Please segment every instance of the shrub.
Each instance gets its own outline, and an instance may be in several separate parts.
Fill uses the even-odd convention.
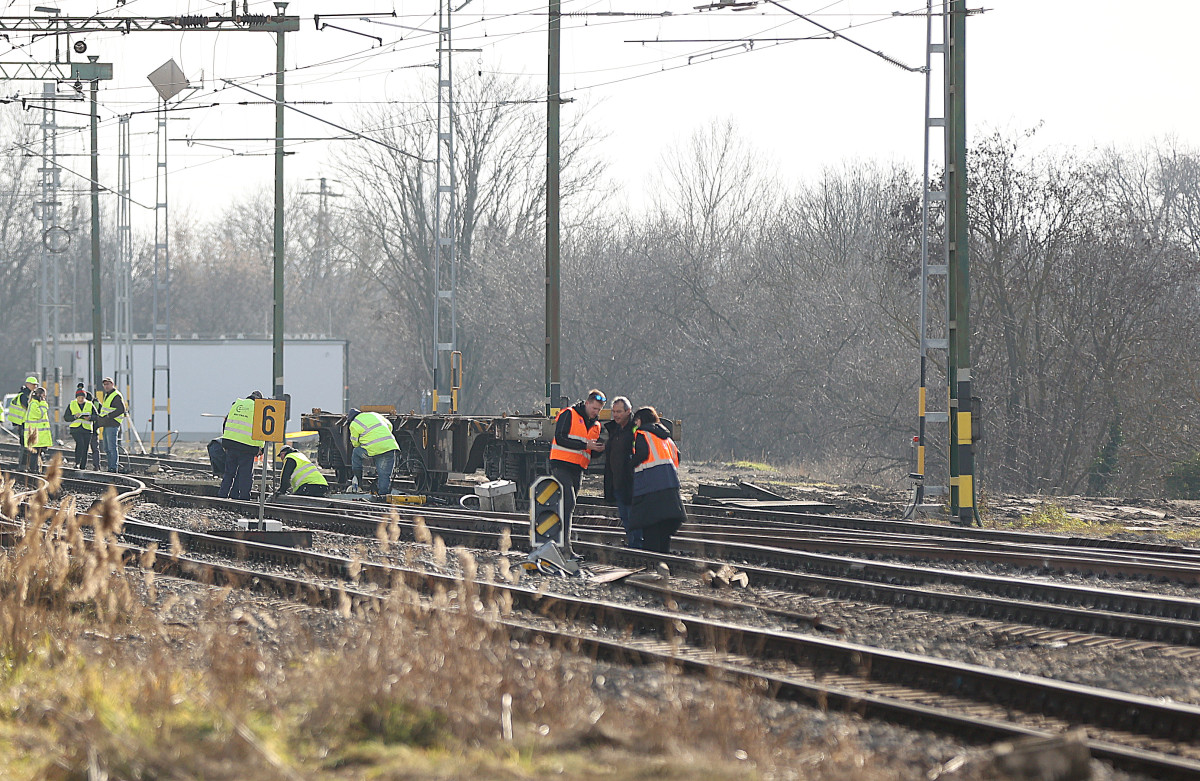
[[[1167,498],[1180,499],[1195,499],[1200,498],[1200,453],[1196,453],[1191,459],[1173,463],[1164,480]]]

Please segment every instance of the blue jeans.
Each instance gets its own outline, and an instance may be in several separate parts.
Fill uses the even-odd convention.
[[[118,450],[120,435],[120,427],[104,427],[102,430],[102,436],[104,448],[106,455],[106,467],[109,472],[118,472],[119,460]]]
[[[221,498],[229,498],[243,500],[251,499],[254,476],[254,467],[255,451],[230,446],[226,450],[226,465],[218,495]]]
[[[361,474],[364,460],[371,460],[374,464],[377,474],[377,485],[376,492],[381,495],[390,494],[390,484],[392,473],[394,469],[397,451],[390,451],[372,456],[367,455],[365,448],[357,447],[352,450],[351,457],[351,469],[356,476]]]
[[[618,498],[616,502],[619,517],[626,532],[626,543],[629,548],[641,549],[643,546],[643,529],[630,529],[632,506],[629,504],[625,504]]]

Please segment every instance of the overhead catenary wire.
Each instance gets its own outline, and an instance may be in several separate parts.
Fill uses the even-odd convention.
[[[433,161],[394,146],[378,139],[371,137],[305,111],[285,101],[282,105],[286,108],[318,121],[354,135],[366,141],[380,145],[403,156],[408,157],[426,163],[432,163]],[[225,80],[229,84],[266,100],[271,100],[252,90]]]
[[[359,57],[363,60],[369,60],[383,53],[396,53],[403,50],[408,50],[408,48],[400,49],[395,48],[404,40],[404,36],[401,39],[392,43],[392,51],[384,52],[377,48],[373,47],[367,50],[363,50],[338,57],[296,66],[287,70],[292,73],[329,64],[346,61],[352,58]],[[698,55],[702,57],[707,54],[705,50],[666,56],[653,61],[625,66],[618,66],[619,68],[638,67],[646,67],[653,64],[660,64],[669,61],[674,58],[692,58],[694,65]],[[530,30],[519,31],[502,36],[492,37],[485,45],[495,47],[499,42],[533,32],[544,30],[544,25]],[[493,15],[490,19],[545,13],[538,11],[523,10],[504,14]],[[264,73],[241,78],[248,83],[258,79],[270,77],[272,73]],[[301,89],[311,83],[329,83],[328,78],[320,78],[312,82],[302,82],[292,85]],[[573,91],[592,88],[617,82],[606,82],[602,84],[595,84],[577,88]],[[505,75],[504,71],[491,70],[487,72],[499,75]],[[576,75],[590,71],[567,72],[567,75]],[[641,20],[620,20],[620,23],[636,22]],[[874,17],[872,21],[882,21],[884,17]],[[463,25],[467,27],[477,22],[470,22]],[[420,18],[429,19],[430,15],[425,15]],[[468,37],[464,39],[460,37],[460,40],[473,40]],[[591,73],[597,70],[611,70],[609,69],[594,69]],[[588,13],[586,12],[566,12],[570,13]],[[683,16],[686,14],[679,14],[676,16]],[[238,76],[233,78],[238,81]],[[114,90],[106,90],[107,93]],[[391,72],[389,68],[386,72]]]
[[[617,79],[603,80],[564,89],[561,94],[576,94],[610,85],[653,76],[683,67],[689,67],[707,61],[750,53],[740,48],[736,50],[722,53],[709,48],[687,53],[670,54],[648,61],[604,68],[569,71],[564,75],[576,76],[588,73],[611,72],[615,70],[644,69],[655,68]],[[428,44],[418,39],[430,37],[428,32],[413,36],[405,35],[384,48],[374,47],[312,62],[299,64],[284,70],[289,73],[312,71],[331,65],[344,64],[348,67],[339,72],[358,71],[355,75],[346,78],[361,78],[362,65],[425,48]],[[275,75],[269,72],[221,80],[221,85],[198,96],[210,98],[204,104],[190,104],[186,109],[205,109],[229,104],[224,101],[210,99],[213,94],[231,86],[241,87]],[[545,32],[545,25],[540,23],[529,28],[498,35],[478,35],[462,34],[459,41],[478,41],[484,46],[494,50],[502,47],[503,43],[525,35]],[[545,12],[538,7],[500,14],[480,14],[478,21],[464,22],[462,27],[467,28],[485,21],[526,16],[544,16]],[[360,138],[370,138],[365,134],[384,130],[416,125],[430,120],[424,119],[399,123],[391,123],[364,129]],[[298,83],[293,82],[293,87],[302,88],[336,83],[336,79],[330,79],[328,74],[315,75],[311,81],[302,80]],[[420,100],[349,101],[360,104],[391,105],[413,105],[430,104],[430,99]],[[613,24],[637,24],[646,21],[647,17],[608,19],[594,27]],[[563,15],[572,15],[585,18],[590,15],[600,16],[608,13],[603,11],[565,10]],[[480,69],[481,73],[493,75],[531,75],[527,73],[515,74],[498,69]],[[398,68],[425,67],[425,65],[406,65],[402,66],[386,66],[375,73],[392,73]],[[402,19],[430,19],[432,14],[420,15],[397,15]],[[347,132],[357,132],[328,122],[320,117],[309,115],[313,120],[325,122]],[[479,101],[479,111],[492,110],[498,106]],[[880,15],[868,15],[871,24],[888,18]],[[822,9],[809,14],[798,15],[785,8],[788,16],[812,16],[821,13]],[[756,14],[754,18],[771,17],[771,21],[775,21],[775,17],[783,14]],[[105,89],[109,93],[123,89],[148,89],[144,87]],[[583,8],[595,7],[596,3],[582,3]],[[681,13],[673,15],[679,19],[691,14]],[[773,45],[781,45],[792,41],[780,40]],[[322,101],[331,105],[341,101]],[[287,106],[303,101],[288,101]],[[138,105],[132,101],[121,105]],[[263,100],[269,104],[273,101]]]

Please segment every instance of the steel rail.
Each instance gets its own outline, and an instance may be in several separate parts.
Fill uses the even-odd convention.
[[[745,544],[700,561],[622,549],[611,545],[621,537],[615,530],[578,530],[577,549],[586,550],[602,562],[633,566],[652,566],[659,561],[669,561],[673,567],[720,567],[720,557],[741,562],[756,561],[760,566],[740,564],[757,586],[891,605],[906,608],[972,616],[1071,631],[1190,646],[1199,644],[1200,601],[1149,594],[981,575],[806,553]],[[321,510],[269,507],[271,517],[301,526],[372,537],[388,509],[359,503],[342,503],[351,506],[333,518]],[[466,516],[459,512],[456,517],[464,520],[463,526],[450,526],[444,516],[432,530],[456,544],[487,549],[497,548],[504,528],[518,535],[524,530],[507,520]],[[165,504],[215,507],[236,511],[246,509],[241,502],[186,495],[170,495]],[[714,553],[711,544],[679,538],[676,547],[690,548],[700,556]],[[948,593],[933,586],[969,587],[985,594]],[[147,488],[149,497],[163,503],[163,495]],[[810,572],[794,571],[801,566]]]
[[[675,544],[694,554],[692,558],[650,553],[617,547],[622,534],[610,529],[578,529],[575,547],[600,562],[640,568],[664,561],[681,570],[716,569],[728,561],[736,561],[757,586],[941,612],[1096,634],[1191,646],[1200,645],[1200,600],[911,566],[752,545],[715,545],[682,537]],[[302,527],[375,538],[379,524],[387,519],[391,508],[347,502],[337,509],[268,504],[267,516]],[[519,541],[528,523],[468,515],[460,512],[453,517],[428,515],[427,528],[452,544],[496,550],[506,529],[511,539]],[[253,502],[165,493],[149,486],[142,496],[168,506],[207,507],[247,513]],[[982,593],[949,593],[934,586],[967,587]],[[410,530],[415,524],[397,511],[401,524]]]
[[[1059,545],[1084,548],[1111,548],[1166,553],[1186,553],[1200,555],[1200,548],[1164,543],[1137,541],[1016,530],[968,527],[886,519],[880,519],[778,510],[768,510],[689,503],[684,506],[690,519],[707,519],[724,524],[745,524],[764,523],[784,526],[833,529],[852,529],[893,533],[908,536],[930,536],[988,540],[996,539],[1044,545],[1049,539]]]
[[[914,537],[932,537],[947,539],[999,540],[1053,549],[1057,546],[1062,548],[1109,549],[1128,553],[1139,552],[1178,555],[1186,561],[1200,560],[1200,547],[1173,544],[1000,529],[985,529],[926,523],[778,510],[765,510],[717,505],[690,503],[685,505],[690,521],[700,528],[707,519],[727,532],[729,526],[757,526],[761,528],[804,529],[836,533],[851,529],[897,535],[898,540]],[[132,465],[158,466],[211,474],[211,466],[206,462],[155,455],[131,455],[127,456]],[[617,523],[612,508],[587,502],[586,498],[577,506],[583,511],[577,517]],[[461,512],[462,508],[426,506],[421,510],[432,514]],[[11,453],[15,451],[15,444],[0,444],[0,452]],[[523,517],[516,514],[494,513],[498,517]]]
[[[988,539],[932,535],[916,536],[876,530],[841,529],[832,527],[731,524],[690,520],[680,530],[703,536],[725,535],[732,540],[754,537],[762,540],[845,541],[853,543],[870,543],[882,546],[911,547],[916,549],[936,543],[939,548],[969,551],[986,546],[987,550],[1031,554],[1051,554],[1069,556],[1085,555],[1100,560],[1144,561],[1150,563],[1200,566],[1200,548],[1180,548],[1176,550],[1151,550],[1134,547],[1087,547],[1063,544],[1052,537],[1039,542],[1010,540],[1002,538]]]
[[[1018,546],[1011,549],[1037,556],[1044,552],[1067,551],[1077,548],[1109,551],[1111,556],[1134,556],[1138,554],[1161,554],[1145,560],[1169,565],[1173,561],[1185,566],[1200,564],[1200,548],[1170,544],[995,529],[984,529],[903,521],[772,510],[760,510],[693,503],[685,505],[690,520],[681,531],[695,530],[707,534],[752,534],[762,537],[771,536],[765,531],[772,527],[813,534],[825,533],[842,539],[848,529],[896,536],[872,538],[882,541],[894,540],[896,548],[910,547],[917,552],[924,551],[911,537],[933,537],[944,547],[956,540],[981,540],[1010,542]],[[154,455],[143,456],[129,455],[129,464],[148,466],[158,466],[208,474],[212,468],[205,462]],[[461,514],[463,508],[426,506],[419,511],[430,514]],[[600,506],[585,503],[579,506],[594,514],[577,516],[581,522],[584,518],[616,521],[607,515],[595,515]],[[514,518],[523,523],[521,514],[482,513],[489,516]],[[16,447],[12,445],[0,445],[1,452]],[[748,527],[736,531],[728,526]],[[705,524],[705,519],[720,523]],[[1030,551],[1028,546],[1037,546],[1037,550]],[[790,535],[777,532],[784,539]],[[870,543],[860,543],[866,550]],[[813,544],[822,544],[818,538]]]
[[[996,548],[950,540],[944,546],[938,538],[926,538],[922,541],[887,539],[865,539],[827,535],[790,535],[742,533],[685,526],[675,536],[710,542],[738,543],[804,551],[831,551],[852,554],[897,557],[910,559],[960,562],[971,561],[1108,576],[1159,578],[1195,585],[1200,583],[1200,559],[1191,560],[1179,557],[1153,559],[1141,554],[1131,557],[1105,549],[1086,552],[1064,552],[1060,549],[1048,548],[1041,550],[1014,549],[1001,542]]]
[[[208,475],[212,474],[211,464],[203,462],[157,455],[142,455],[121,453],[120,461],[144,470],[150,467],[158,466],[190,472],[198,472]],[[63,458],[64,470],[74,454],[74,449],[63,446],[50,447],[49,453],[60,453]],[[0,443],[0,454],[16,457],[17,447],[14,443]],[[74,470],[88,472],[92,474],[99,474],[91,470]]]

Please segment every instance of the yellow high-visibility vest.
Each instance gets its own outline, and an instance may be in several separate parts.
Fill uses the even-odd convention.
[[[328,485],[327,481],[314,463],[301,453],[295,452],[288,454],[284,459],[294,461],[295,465],[290,477],[289,490],[293,492],[297,491],[301,486],[309,484]]]
[[[100,417],[108,416],[115,408],[114,400],[118,398],[124,399],[120,392],[115,389],[112,392],[105,395],[100,400]],[[118,423],[124,420],[125,412],[115,418]],[[104,394],[103,389],[97,395]],[[123,405],[126,409],[128,405]]]
[[[21,401],[21,395],[19,392],[10,400],[7,411],[8,417],[8,422],[15,425],[23,425],[27,418],[27,411],[26,407]]]
[[[392,432],[392,425],[382,414],[375,412],[363,412],[354,418],[350,425],[350,437],[351,447],[364,447],[368,456],[374,456],[383,453],[398,450],[399,446]]]
[[[28,413],[24,430],[26,447],[31,448],[49,447],[53,445],[49,416],[49,407],[46,402],[31,398],[29,402]]]
[[[81,406],[76,398],[68,405],[68,411],[75,418],[69,423],[69,428],[81,428],[89,432],[93,430],[94,424],[89,418],[95,410],[95,406],[93,402],[85,399]]]
[[[253,439],[251,435],[255,404],[253,399],[237,399],[231,406],[225,424],[222,435],[223,440],[233,441],[260,448],[264,445],[263,441]]]

